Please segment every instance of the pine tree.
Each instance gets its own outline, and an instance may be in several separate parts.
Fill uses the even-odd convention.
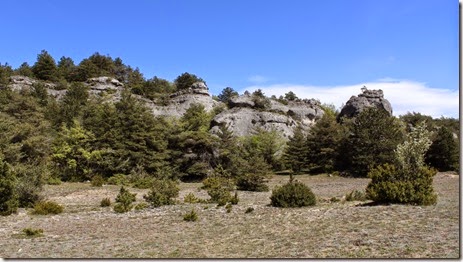
[[[9,165],[5,162],[0,157],[0,215],[9,215],[16,212],[19,204],[18,197],[15,187],[16,185],[16,179],[14,175],[10,170]]]
[[[42,49],[42,52],[37,56],[37,60],[32,69],[33,72],[36,77],[41,80],[52,81],[57,81],[58,75],[57,66],[55,61],[51,55],[46,51]]]
[[[426,162],[433,167],[437,168],[440,171],[459,171],[459,147],[457,139],[455,139],[452,132],[446,127],[442,126],[438,131],[436,136],[429,149],[426,155]]]
[[[330,172],[334,171],[336,159],[338,158],[339,146],[342,137],[341,130],[341,126],[337,123],[335,114],[331,111],[325,111],[325,113],[321,119],[312,127],[307,138],[306,144],[307,148],[307,153],[306,155],[309,166],[310,165],[312,172]]]
[[[304,134],[302,127],[299,124],[294,130],[294,136],[290,137],[284,152],[283,158],[286,165],[292,169],[295,174],[299,174],[303,168],[307,165],[307,154],[306,137]]]
[[[358,115],[349,126],[349,134],[344,142],[347,144],[343,146],[344,151],[341,152],[341,157],[345,158],[347,163],[347,168],[351,175],[358,177],[366,177],[370,168],[387,163],[393,163],[395,158],[394,151],[399,143],[403,142],[403,127],[398,120],[391,116],[385,110],[374,108],[367,108]]]

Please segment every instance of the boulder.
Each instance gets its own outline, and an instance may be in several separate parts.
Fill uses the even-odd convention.
[[[343,108],[342,108],[338,118],[339,119],[343,117],[351,118],[356,116],[366,108],[370,107],[374,107],[382,109],[386,111],[392,116],[392,107],[389,101],[384,98],[384,94],[382,90],[369,90],[365,87],[362,88],[362,93],[357,96],[353,96],[348,100]]]

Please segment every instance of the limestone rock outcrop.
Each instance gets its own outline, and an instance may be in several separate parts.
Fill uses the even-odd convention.
[[[372,107],[383,109],[392,115],[392,107],[389,101],[384,98],[384,94],[382,90],[369,90],[365,87],[362,88],[362,93],[357,96],[353,96],[347,101],[345,105],[341,110],[340,115],[339,113],[338,119],[344,117],[350,118],[354,117],[364,110],[365,108]]]
[[[300,123],[307,132],[315,121],[322,117],[324,112],[320,106],[319,102],[315,100],[291,101],[286,105],[274,100],[270,100],[270,106],[266,109],[262,109],[256,108],[251,96],[245,93],[244,95],[233,98],[229,104],[230,109],[222,112],[213,118],[211,132],[218,132],[219,126],[223,125],[228,127],[232,131],[235,136],[244,136],[252,134],[258,128],[269,131],[274,130],[282,134],[283,138],[288,138],[293,135],[294,128]]]

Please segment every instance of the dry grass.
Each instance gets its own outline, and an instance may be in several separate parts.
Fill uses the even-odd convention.
[[[332,203],[328,200],[333,197],[341,198],[353,190],[364,190],[370,180],[320,176],[300,176],[296,178],[307,184],[317,196],[319,201],[316,207],[292,209],[281,209],[268,206],[270,193],[239,192],[240,203],[228,214],[224,207],[217,208],[212,204],[181,204],[120,214],[114,212],[111,207],[100,207],[101,199],[107,197],[114,199],[119,190],[118,186],[91,187],[90,183],[65,183],[54,186],[47,186],[44,193],[47,198],[65,206],[64,212],[58,215],[38,216],[30,215],[27,210],[21,209],[18,214],[0,218],[0,257],[11,258],[275,258],[456,258],[460,257],[459,238],[459,176],[440,172],[434,179],[434,185],[439,197],[437,205],[425,207],[396,205],[360,207],[358,202],[341,202]],[[206,191],[198,191],[199,183],[182,184],[179,201],[190,192],[201,198],[208,198]],[[16,238],[23,228],[43,228],[43,238]],[[195,222],[185,222],[182,217],[193,209],[197,212],[199,219]],[[276,176],[269,182],[270,188],[287,181],[288,177]],[[143,195],[148,191],[130,188],[131,192],[137,193],[137,202],[143,202]],[[254,207],[254,212],[244,213],[248,207]]]

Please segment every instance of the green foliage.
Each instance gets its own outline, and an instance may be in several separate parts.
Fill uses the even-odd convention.
[[[30,237],[38,237],[43,236],[43,229],[24,228],[22,231],[25,235],[25,236]]]
[[[425,156],[426,162],[427,163],[440,171],[455,171],[459,172],[459,159],[460,153],[458,141],[453,135],[453,134],[446,126],[442,126],[438,131],[430,147]]]
[[[190,204],[199,203],[205,203],[206,201],[202,199],[197,197],[192,193],[190,191],[190,193],[184,196],[184,203],[192,203]]]
[[[249,160],[252,158],[257,158],[262,157],[266,163],[275,169],[278,169],[281,165],[281,158],[283,154],[285,142],[282,137],[280,133],[275,130],[268,131],[258,128],[257,128],[252,136],[244,137],[242,140],[242,144],[244,151],[245,159]],[[254,164],[253,162],[255,159],[250,162]]]
[[[198,216],[195,210],[193,209],[192,208],[191,212],[188,213],[184,215],[183,219],[184,221],[193,222],[198,220]]]
[[[390,115],[385,110],[373,108],[367,108],[359,114],[349,126],[348,135],[343,142],[344,144],[340,152],[340,157],[345,159],[345,167],[352,176],[359,177],[366,177],[370,168],[386,163],[392,163],[395,159],[395,155],[394,151],[399,143],[403,142],[403,127],[399,121]]]
[[[299,99],[295,93],[291,91],[287,92],[289,93],[285,93],[284,98],[289,101],[294,101]]]
[[[105,182],[103,177],[102,176],[98,174],[99,175],[94,175],[91,180],[91,185],[94,187],[102,187],[104,183]]]
[[[33,72],[36,77],[41,80],[54,81],[56,81],[58,77],[58,72],[56,63],[52,56],[46,51],[42,50],[40,54],[37,56],[37,60],[32,69]]]
[[[433,191],[433,177],[437,171],[424,166],[424,156],[431,143],[430,138],[430,133],[426,128],[426,124],[422,121],[408,134],[406,140],[401,144],[397,146],[395,158],[396,165],[385,164],[369,171],[369,176],[372,180],[367,187],[366,191],[369,198],[378,203],[399,203],[404,204],[427,205],[435,204],[437,200],[437,196]]]
[[[7,63],[3,65],[0,62],[0,87],[6,87],[9,83],[10,76],[14,75],[13,74],[13,70],[9,64]]]
[[[107,183],[110,185],[114,185],[127,186],[130,184],[129,180],[126,175],[122,174],[115,174],[115,175],[109,178],[108,177]]]
[[[134,203],[136,199],[136,195],[135,193],[131,193],[126,189],[122,186],[118,195],[117,195],[115,200],[116,204],[114,207],[114,211],[118,213],[123,213],[127,212],[131,210],[133,206],[133,201]]]
[[[275,207],[284,207],[282,208],[297,207],[312,206],[316,204],[316,197],[312,192],[309,187],[302,183],[297,181],[293,182],[289,182],[286,184],[273,190],[270,198],[271,200],[271,205]]]
[[[205,189],[210,197],[210,202],[217,203],[221,205],[224,205],[232,199],[230,191],[233,190],[234,185],[231,180],[225,177],[216,176],[212,176],[203,180],[203,185],[202,189]]]
[[[245,173],[237,178],[237,187],[239,190],[250,191],[261,192],[265,192],[269,190],[268,186],[266,185],[267,179],[267,177],[259,173]]]
[[[264,94],[261,89],[259,89],[252,93],[251,99],[254,103],[254,107],[257,109],[264,110],[269,108],[270,106],[270,99],[267,98]]]
[[[368,175],[372,180],[367,187],[366,190],[367,197],[377,203],[394,203],[401,204],[424,205],[430,205],[435,204],[437,200],[437,196],[434,192],[432,187],[433,177],[436,173],[435,170],[425,167],[421,167],[413,173],[389,164],[384,164],[370,171]]]
[[[229,213],[232,211],[233,205],[230,203],[229,203],[224,207],[226,208],[226,212]]]
[[[93,162],[100,157],[100,151],[92,151],[91,148],[92,141],[94,140],[94,135],[90,132],[82,128],[76,120],[74,123],[75,127],[68,128],[64,125],[62,126],[58,137],[54,144],[53,148],[52,161],[54,165],[54,170],[58,176],[59,176],[65,181],[83,181],[89,179],[92,163]]]
[[[53,201],[40,201],[36,203],[33,208],[32,214],[40,215],[57,214],[62,213],[64,209],[64,207],[57,203]]]
[[[298,174],[301,172],[302,168],[306,166],[307,162],[307,151],[306,138],[303,131],[302,126],[298,125],[294,130],[293,136],[289,138],[283,157],[285,163],[287,167],[291,168],[292,172]]]
[[[250,213],[254,211],[254,208],[252,207],[248,207],[245,211],[246,214]]]
[[[305,155],[307,159],[307,165],[311,168],[311,172],[318,173],[330,173],[336,168],[336,160],[338,159],[339,149],[339,145],[342,138],[342,128],[336,121],[336,116],[332,112],[326,111],[320,120],[319,119],[310,130],[305,145],[307,150]]]
[[[30,66],[27,62],[25,62],[21,64],[20,67],[16,69],[14,73],[18,75],[30,77],[34,77],[34,74],[31,67]]]
[[[211,119],[209,114],[205,111],[205,109],[204,105],[196,103],[194,103],[190,105],[190,106],[184,114],[181,119],[185,131],[208,131]]]
[[[100,206],[103,207],[107,207],[111,205],[111,201],[110,198],[103,198],[100,203]]]
[[[235,205],[237,205],[239,203],[239,199],[237,191],[236,190],[234,195],[230,200],[230,204]]]
[[[230,87],[227,87],[222,90],[222,91],[218,96],[219,101],[220,101],[226,104],[229,104],[230,100],[234,97],[240,95],[234,89]]]
[[[205,82],[204,80],[196,76],[196,75],[185,72],[185,73],[182,74],[175,79],[174,82],[175,85],[178,90],[182,90],[190,88],[195,82]]]
[[[352,191],[346,195],[345,199],[347,200],[345,201],[363,201],[367,200],[366,193],[358,190],[354,190]]]
[[[396,161],[399,167],[406,171],[411,173],[416,172],[424,165],[424,157],[431,144],[432,143],[430,139],[431,133],[426,128],[425,122],[421,122],[408,133],[404,142],[398,145],[395,151],[396,155]]]
[[[16,212],[19,204],[18,197],[16,190],[16,179],[14,175],[10,170],[10,168],[6,162],[5,163],[1,157],[0,160],[0,215],[4,216],[9,215]]]
[[[139,204],[135,205],[134,209],[137,211],[139,211],[147,208],[148,206],[148,204],[144,202],[140,202],[142,203],[137,203]]]
[[[163,205],[170,205],[175,204],[175,200],[173,198],[177,197],[179,193],[178,182],[176,181],[164,179],[155,179],[151,188],[148,194],[144,195],[144,199],[153,207],[159,207]]]
[[[63,79],[68,82],[72,82],[75,78],[77,68],[74,62],[71,58],[62,56],[58,62],[57,66],[58,74],[61,79]]]

